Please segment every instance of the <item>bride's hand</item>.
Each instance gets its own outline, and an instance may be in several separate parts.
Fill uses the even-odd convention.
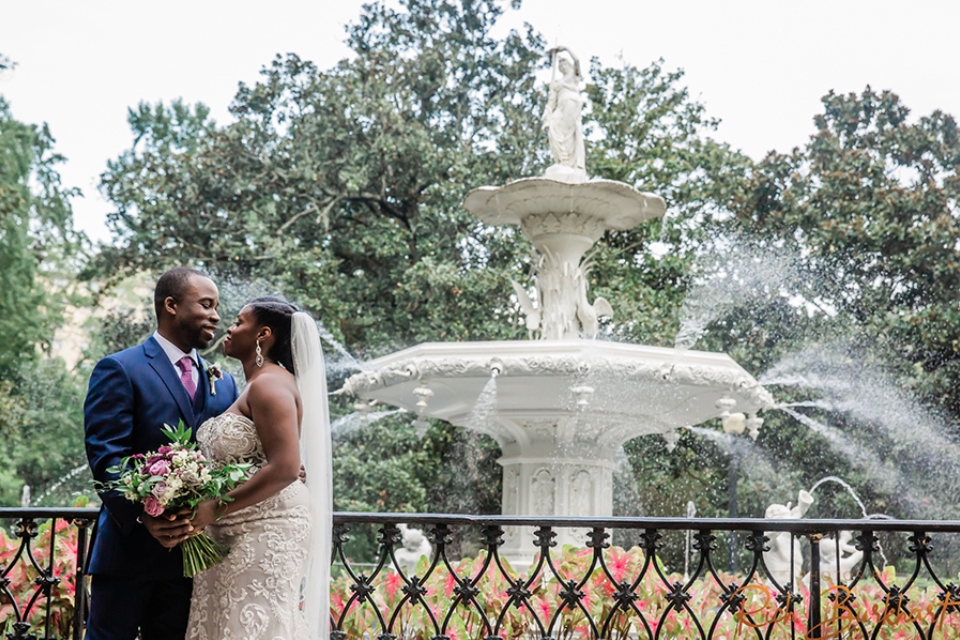
[[[203,532],[206,526],[217,521],[217,511],[222,505],[221,500],[208,500],[197,505],[196,515],[190,520],[196,534]]]

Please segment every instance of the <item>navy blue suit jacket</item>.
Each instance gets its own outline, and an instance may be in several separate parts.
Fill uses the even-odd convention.
[[[106,469],[118,464],[123,457],[156,449],[170,441],[161,430],[165,423],[175,427],[181,419],[194,432],[207,419],[224,412],[238,396],[236,381],[228,373],[216,382],[216,395],[211,395],[206,363],[201,359],[197,394],[192,402],[181,382],[179,373],[154,337],[150,337],[145,343],[103,358],[96,366],[91,376],[84,409],[86,453],[94,477],[99,483],[111,478]],[[161,546],[137,520],[143,508],[126,500],[119,492],[101,493],[104,507],[99,516],[89,570],[91,574],[162,579],[182,577],[182,557],[179,547],[171,551]]]

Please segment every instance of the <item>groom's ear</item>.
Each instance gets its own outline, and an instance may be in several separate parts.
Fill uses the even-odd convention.
[[[177,299],[172,296],[167,296],[163,302],[163,307],[166,313],[171,316],[176,316],[176,306],[178,302]]]

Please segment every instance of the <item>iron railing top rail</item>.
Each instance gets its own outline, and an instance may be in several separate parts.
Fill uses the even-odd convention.
[[[809,534],[856,530],[860,531],[935,532],[960,533],[960,521],[873,519],[798,519],[730,518],[582,517],[512,516],[444,514],[348,512],[334,512],[333,519],[336,524],[377,524],[398,523],[430,525],[439,524],[485,526],[529,526],[636,529],[719,531],[783,531],[799,534]]]
[[[738,531],[785,531],[798,534],[805,534],[855,530],[913,532],[935,532],[960,533],[960,521],[946,520],[848,519],[686,518],[642,517],[559,517],[413,513],[334,512],[334,523],[371,524],[399,523],[429,525],[438,524],[484,526],[530,526],[632,529]],[[0,519],[21,518],[48,519],[53,517],[75,520],[91,520],[97,517],[99,509],[87,507],[0,507]]]
[[[96,519],[100,508],[81,507],[0,507],[0,518],[19,518],[40,519],[61,518],[76,520],[89,520]]]

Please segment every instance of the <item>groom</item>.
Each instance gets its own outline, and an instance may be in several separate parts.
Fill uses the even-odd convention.
[[[155,450],[170,441],[161,431],[164,424],[175,426],[182,420],[194,432],[206,419],[224,412],[237,398],[236,382],[226,373],[218,380],[196,351],[212,342],[218,322],[219,293],[214,282],[196,269],[178,268],[165,272],[156,283],[154,301],[158,330],[144,343],[101,359],[92,373],[84,409],[86,451],[94,478],[100,483],[113,477],[106,471],[128,455]],[[90,609],[86,640],[133,640],[139,633],[142,640],[181,640],[186,632],[193,581],[183,577],[182,554],[174,545],[193,530],[184,516],[174,520],[148,517],[140,505],[128,501],[115,491],[101,494],[103,504],[95,530],[89,568],[92,576]]]

